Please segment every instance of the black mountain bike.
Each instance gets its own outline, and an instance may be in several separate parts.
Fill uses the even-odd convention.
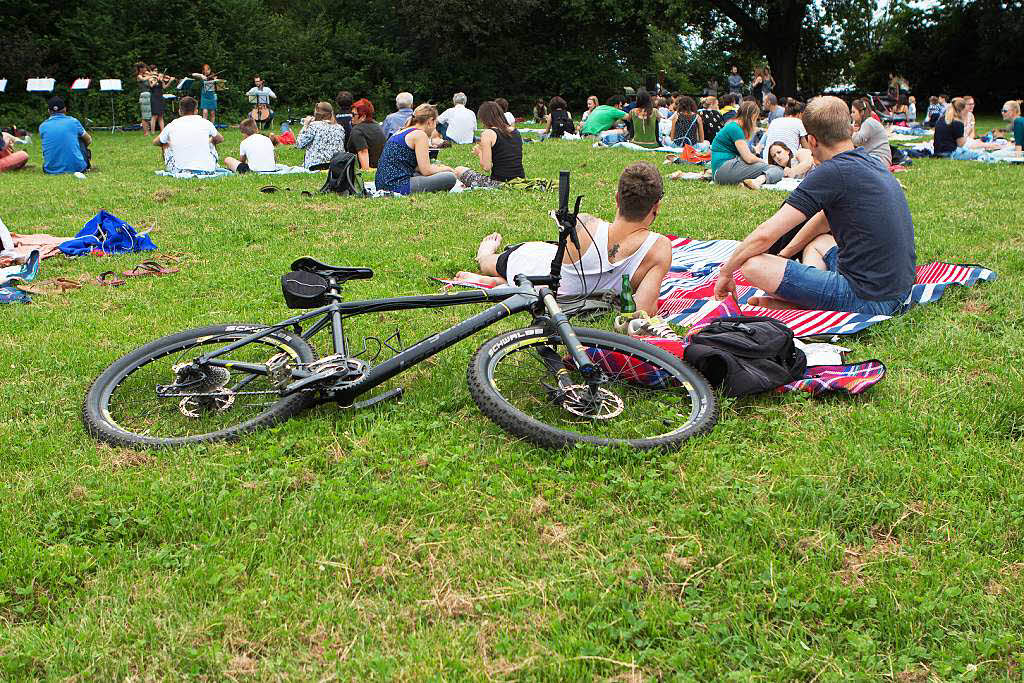
[[[655,346],[619,334],[573,326],[556,301],[563,256],[569,239],[579,248],[576,227],[582,197],[576,198],[575,211],[569,211],[569,173],[560,173],[559,242],[549,275],[517,276],[514,284],[479,291],[344,302],[340,289],[348,281],[373,277],[370,268],[329,266],[305,256],[292,264],[293,271],[281,279],[288,307],[314,309],[274,325],[224,324],[190,330],[160,338],[122,357],[102,372],[89,389],[82,409],[85,426],[94,437],[115,445],[142,447],[171,446],[225,440],[280,422],[316,403],[331,402],[360,409],[403,394],[399,387],[360,401],[356,399],[423,360],[512,315],[530,313],[532,326],[499,334],[479,347],[468,367],[469,391],[482,412],[508,432],[545,447],[561,447],[581,442],[599,445],[622,444],[641,449],[676,446],[690,437],[711,430],[716,420],[716,399],[706,380],[688,364]],[[377,343],[394,354],[374,365],[380,354],[350,353],[343,321],[360,314],[489,303],[488,309],[404,349],[395,335]],[[319,358],[309,339],[329,327],[332,354]]]

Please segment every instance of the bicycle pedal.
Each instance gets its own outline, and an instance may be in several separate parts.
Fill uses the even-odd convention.
[[[282,396],[288,396],[302,391],[322,388],[322,385],[329,384],[334,384],[348,376],[347,370],[343,369],[336,369],[334,370],[314,374],[293,383],[284,388],[281,393]]]

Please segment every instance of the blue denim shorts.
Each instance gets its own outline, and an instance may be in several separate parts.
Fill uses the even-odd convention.
[[[860,298],[855,292],[846,277],[837,272],[838,256],[838,247],[833,247],[824,257],[827,270],[822,270],[790,260],[787,264],[783,279],[774,295],[803,309],[852,312],[879,315],[891,315],[901,309],[905,299],[895,299],[880,301],[873,301]]]

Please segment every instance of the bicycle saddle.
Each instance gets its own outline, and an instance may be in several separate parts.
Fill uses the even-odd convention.
[[[291,264],[292,270],[311,272],[326,277],[332,277],[341,282],[359,279],[370,279],[375,274],[371,268],[334,266],[320,262],[310,257],[301,257]]]

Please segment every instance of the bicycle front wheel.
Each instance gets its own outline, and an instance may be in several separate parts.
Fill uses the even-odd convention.
[[[709,431],[718,419],[715,395],[702,375],[682,360],[650,344],[601,330],[575,328],[576,335],[591,359],[605,374],[596,391],[590,388],[575,367],[561,338],[538,327],[506,332],[481,345],[471,361],[468,374],[470,392],[482,412],[508,432],[544,447],[558,448],[578,443],[601,445],[625,445],[636,449],[675,448],[690,437]],[[559,383],[560,376],[570,379]]]
[[[193,329],[158,339],[117,360],[98,377],[88,391],[83,407],[83,420],[89,433],[98,439],[117,446],[148,447],[175,446],[233,439],[245,433],[280,422],[303,409],[313,401],[313,396],[302,392],[282,398],[279,385],[266,376],[224,367],[196,367],[192,362],[205,353],[210,353],[263,328],[259,325],[227,324]],[[275,358],[292,367],[316,361],[316,353],[303,338],[285,331],[277,331],[222,356],[223,360],[239,363],[265,364]]]

